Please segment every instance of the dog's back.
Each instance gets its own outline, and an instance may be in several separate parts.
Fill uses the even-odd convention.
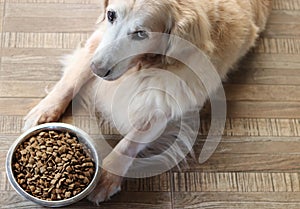
[[[268,18],[272,9],[272,0],[251,0],[251,4],[254,15],[255,13],[254,19],[256,24],[259,28],[259,32],[262,32],[265,28]]]
[[[211,10],[207,10],[207,14],[209,18],[211,27],[211,37],[215,48],[214,52],[210,55],[211,59],[219,73],[221,78],[225,78],[229,70],[236,64],[238,60],[246,54],[255,44],[260,32],[264,31],[272,6],[272,0],[215,0],[213,1],[203,1],[203,4],[211,4],[207,6]]]

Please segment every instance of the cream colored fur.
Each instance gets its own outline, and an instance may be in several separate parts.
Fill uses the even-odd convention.
[[[208,93],[204,87],[189,71],[187,67],[171,59],[166,57],[152,63],[136,57],[128,63],[122,64],[116,68],[112,75],[119,73],[123,76],[108,81],[93,75],[90,68],[91,60],[103,65],[113,59],[114,53],[113,49],[105,51],[102,45],[122,35],[120,31],[132,24],[132,22],[141,20],[141,24],[155,32],[169,33],[180,37],[189,41],[200,49],[205,52],[217,70],[221,78],[225,79],[228,72],[248,51],[254,45],[259,33],[264,30],[267,19],[271,9],[271,0],[132,0],[128,1],[118,0],[103,1],[104,7],[112,8],[116,7],[123,11],[122,16],[124,22],[122,29],[110,26],[106,19],[102,20],[105,13],[100,15],[100,22],[98,28],[89,39],[84,47],[78,49],[66,59],[64,73],[61,79],[47,97],[31,110],[26,117],[25,129],[40,123],[55,121],[59,119],[74,96],[81,90],[80,94],[89,106],[96,104],[96,109],[104,115],[117,126],[124,137],[116,147],[114,151],[104,159],[104,168],[110,172],[104,171],[98,186],[88,198],[97,204],[107,199],[120,190],[122,177],[112,174],[116,172],[126,174],[132,163],[132,159],[122,158],[120,154],[134,157],[151,143],[140,143],[158,138],[169,122],[177,119],[190,110],[201,108],[207,98],[207,94],[211,93],[219,87],[220,83],[212,78],[208,78],[211,86],[207,86]],[[167,53],[172,55],[176,40],[170,39]],[[150,91],[144,94],[134,95],[142,90],[147,90],[148,86],[157,88],[162,91]],[[208,72],[202,71],[203,77]],[[111,116],[111,106],[114,111]],[[172,95],[173,99],[167,95]],[[166,70],[157,70],[161,68]],[[153,125],[149,128],[149,124]]]

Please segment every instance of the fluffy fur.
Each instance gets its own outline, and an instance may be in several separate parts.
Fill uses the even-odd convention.
[[[40,123],[55,121],[59,119],[72,99],[79,91],[88,107],[100,112],[117,127],[124,137],[109,155],[104,160],[103,168],[109,171],[104,171],[97,187],[94,192],[88,198],[97,204],[107,199],[120,190],[121,181],[128,171],[138,153],[152,146],[152,141],[158,138],[167,144],[172,140],[178,141],[177,147],[162,159],[174,158],[191,149],[191,139],[194,133],[188,133],[192,125],[187,122],[181,125],[186,127],[179,136],[173,137],[179,130],[168,129],[169,125],[193,110],[197,111],[204,103],[208,95],[218,88],[220,84],[214,78],[208,77],[209,86],[204,87],[184,65],[166,56],[156,56],[152,57],[136,56],[121,62],[111,69],[110,64],[114,62],[119,53],[116,48],[105,48],[106,44],[126,35],[130,31],[146,30],[146,32],[152,32],[169,33],[189,41],[203,51],[214,65],[223,80],[229,71],[247,52],[254,45],[259,33],[265,28],[266,22],[271,9],[271,0],[127,0],[102,0],[103,6],[107,9],[100,15],[98,28],[91,36],[85,45],[79,48],[64,61],[64,73],[61,79],[47,97],[31,110],[26,117],[25,129]],[[112,24],[108,21],[106,13],[112,10],[117,12],[117,21]],[[176,39],[169,38],[167,49],[167,54],[173,54]],[[96,77],[91,70],[91,62],[94,73],[101,77]],[[155,144],[154,149],[164,149]],[[205,70],[201,72],[203,76],[207,74]],[[154,86],[157,90],[148,90]],[[120,154],[129,156],[125,158]]]

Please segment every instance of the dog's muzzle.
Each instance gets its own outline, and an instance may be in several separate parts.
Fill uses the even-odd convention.
[[[98,64],[94,62],[92,62],[90,66],[93,72],[93,73],[102,78],[104,78],[110,75],[112,71],[110,69],[101,67],[100,64]]]

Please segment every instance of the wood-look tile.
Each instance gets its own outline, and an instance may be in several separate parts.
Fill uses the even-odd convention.
[[[78,47],[80,43],[84,42],[89,38],[90,33],[34,33],[14,32],[4,32],[3,35],[4,44],[3,42],[3,48],[41,48],[46,49],[50,48],[61,49],[74,49]]]
[[[261,102],[257,101],[253,102],[250,101],[232,102],[231,101],[227,103],[227,115],[228,117],[237,118],[282,118],[280,119],[287,118],[300,118],[299,103],[300,102]]]
[[[73,50],[67,49],[48,49],[38,48],[34,49],[24,48],[20,49],[16,48],[3,48],[2,51],[3,55],[2,60],[0,71],[0,80],[6,80],[33,81],[58,81],[62,74],[62,66],[60,61],[64,55],[68,54]]]
[[[97,206],[90,202],[85,199],[77,203],[65,208],[73,209],[77,209],[86,208],[96,209],[100,207],[104,209],[112,209],[110,208],[119,209],[124,209],[124,207],[130,209],[142,209],[146,208],[153,209],[172,209],[171,202],[170,192],[142,192],[144,193],[138,192],[122,192],[111,198],[109,202],[100,204],[102,206]],[[20,208],[27,208],[40,209],[45,208],[36,204],[24,199],[14,191],[6,191],[4,192],[0,191],[1,203],[6,207],[3,207],[7,209]]]
[[[2,63],[2,64],[0,68],[0,81],[35,81],[43,81],[47,82],[52,81],[58,81],[62,75],[62,67],[60,63],[58,62],[56,58],[54,58],[50,60],[53,61],[52,65],[50,62],[46,65],[42,63],[20,63],[16,62],[10,63]],[[44,88],[46,87],[45,85]]]
[[[4,0],[0,0],[0,32],[2,32],[2,28],[4,15]]]
[[[127,179],[124,183],[122,187],[122,190],[128,192],[166,192],[171,191],[170,174],[171,173],[167,172],[160,175],[155,176],[147,178]]]
[[[56,18],[53,14],[53,16],[45,18],[31,17],[22,18],[18,17],[9,17],[5,18],[5,22],[3,28],[3,32],[36,32],[40,33],[59,32],[70,33],[88,32],[92,32],[94,29],[95,18],[64,18],[60,17]]]
[[[6,0],[7,2],[12,3],[32,3],[37,5],[40,4],[45,4],[43,3],[52,4],[63,4],[61,5],[68,4],[76,4],[91,5],[89,4],[99,5],[99,1],[97,0]]]
[[[276,10],[300,10],[300,2],[297,0],[284,0],[286,1],[278,0],[273,0],[273,9]]]
[[[297,36],[297,38],[260,38],[257,42],[256,46],[253,51],[255,53],[259,53],[259,54],[263,53],[272,54],[299,54],[300,52],[300,40]]]
[[[273,10],[271,14],[265,31],[262,33],[263,37],[276,38],[298,38],[299,36],[299,28],[300,26],[299,21],[300,15],[299,10],[283,11],[277,10]]]
[[[52,4],[42,3],[36,4],[32,3],[12,3],[8,1],[6,5],[6,13],[5,18],[20,17],[25,18],[29,17],[44,18],[54,17],[61,18],[82,18],[83,20],[86,18],[96,18],[101,13],[102,9],[99,1],[99,6],[92,5],[88,4],[83,6],[79,4]]]
[[[300,148],[300,113],[299,109],[300,99],[299,89],[300,77],[300,0],[273,0],[274,7],[266,30],[258,41],[256,46],[240,63],[237,71],[232,73],[224,86],[228,102],[228,115],[221,143],[209,160],[202,164],[187,157],[189,167],[175,168],[168,172],[154,177],[142,179],[127,179],[122,186],[123,191],[112,198],[109,202],[101,204],[101,208],[117,209],[130,208],[172,209],[176,208],[219,208],[280,209],[287,208],[296,209],[300,208],[299,196],[300,192],[299,176]],[[1,208],[43,208],[20,197],[9,184],[5,171],[5,160],[7,152],[12,143],[22,132],[24,115],[45,96],[45,87],[54,85],[61,75],[61,65],[59,61],[63,55],[70,53],[80,42],[84,42],[95,28],[95,21],[101,12],[100,0],[0,0],[0,33],[1,37],[0,86],[0,198]],[[87,131],[93,137],[98,138],[100,131],[111,144],[116,144],[122,137],[116,129],[104,122],[100,128],[85,111],[78,109],[76,100],[68,109],[61,121],[73,124]],[[201,114],[200,132],[193,149],[198,158],[210,127],[210,108],[208,103]],[[99,208],[84,200],[67,208]]]
[[[50,89],[54,86],[54,82],[38,81],[40,82],[24,81],[19,81],[15,82],[9,81],[2,81],[0,85],[0,97],[7,97],[14,98],[23,97],[23,98],[28,97],[30,98],[35,97],[43,97],[47,96],[46,89]],[[28,92],[28,94],[24,97],[24,91]]]
[[[282,192],[272,193],[261,192],[253,193],[227,192],[176,192],[174,195],[174,208],[179,209],[190,209],[194,208],[213,209],[222,208],[239,209],[243,208],[252,209],[297,209],[300,207],[300,203],[297,196],[300,194],[292,192],[280,193]]]
[[[54,65],[60,64],[60,60],[64,55],[68,54],[72,51],[68,49],[41,49],[43,48],[34,49],[24,48],[26,49],[7,48],[3,48],[2,51],[3,54],[2,59],[2,63],[5,64],[41,64],[45,65],[49,64],[51,65],[56,64]]]
[[[273,119],[279,118],[280,119],[287,119],[285,118],[294,119],[300,117],[300,113],[298,110],[299,102],[278,101],[227,101],[227,117],[232,118],[256,118],[260,119],[264,118]],[[203,108],[201,117],[206,117],[210,116],[211,112],[211,107],[208,102]]]
[[[97,18],[103,9],[99,5],[90,5],[88,4],[84,6],[77,4],[50,4],[38,3],[40,4],[32,3],[19,3],[7,2],[6,7],[6,14],[4,20],[4,32],[40,32],[44,33],[63,32],[91,32],[95,27],[95,23]]]
[[[300,100],[300,86],[290,85],[250,85],[240,84],[242,85],[234,84],[227,84],[226,86],[225,84],[225,89],[226,97],[227,101],[279,101],[286,102],[290,101],[299,102]],[[299,73],[299,79],[300,77],[300,71]]]
[[[229,172],[233,171],[238,172],[265,171],[272,172],[295,172],[299,171],[300,167],[298,163],[300,159],[300,154],[271,154],[267,153],[259,154],[250,153],[242,154],[236,154],[232,153],[228,154],[220,153],[214,153],[205,163],[201,164],[194,160],[189,158],[187,160],[189,167],[187,168],[182,168],[182,172],[191,171],[196,171],[219,172],[224,171]],[[174,172],[179,170],[174,168]],[[198,159],[199,155],[196,156]]]
[[[2,32],[3,26],[4,10],[4,0],[0,0],[0,65],[1,63],[1,50],[3,38],[2,35],[3,37]]]
[[[234,141],[241,139],[238,137],[259,137],[258,140],[268,139],[268,137],[280,137],[286,141],[294,141],[294,137],[299,137],[300,133],[300,119],[268,119],[264,118],[260,119],[252,118],[227,118],[225,125],[225,129],[223,135],[225,137],[230,137]],[[83,116],[78,115],[71,117],[71,112],[66,114],[62,121],[73,124],[82,128],[90,134],[95,135],[99,134],[99,130],[103,135],[110,135],[116,139],[120,139],[119,132],[114,128],[106,123],[102,124],[100,128],[94,124],[94,119],[87,115]],[[25,110],[20,113],[18,112],[5,115],[0,115],[0,133],[5,134],[20,133],[23,123],[23,116],[29,111],[31,104],[32,106],[40,101],[40,99],[36,99],[29,102],[28,106]],[[201,119],[200,135],[201,134],[200,138],[203,142],[202,138],[207,135],[210,127],[210,120]],[[14,103],[18,103],[22,99],[17,99],[10,102],[6,101],[7,105],[14,105]],[[275,140],[276,138],[272,139]]]
[[[272,11],[269,21],[269,24],[284,24],[289,23],[287,24],[294,25],[299,24],[298,19],[299,21],[299,17],[300,19],[299,11]]]
[[[37,104],[40,100],[41,99],[33,99],[15,98],[1,98],[0,101],[0,115],[12,115],[25,116],[26,113]]]
[[[280,85],[298,85],[300,82],[300,73],[298,69],[291,69],[287,67],[282,68],[278,68],[264,67],[248,68],[244,65],[245,66],[240,66],[240,70],[236,71],[229,76],[228,83],[246,84],[267,85],[271,85],[275,84]]]
[[[240,101],[262,101],[299,102],[300,100],[300,86],[284,85],[256,85],[227,84],[225,87],[226,99],[231,102]],[[22,97],[20,96],[29,97],[36,97],[40,98],[46,96],[45,88],[51,89],[51,87],[57,82],[53,81],[8,81],[4,79],[0,84],[0,97]],[[29,93],[24,96],[24,91]],[[28,89],[32,88],[32,91],[28,90]]]
[[[266,172],[216,172],[212,173],[208,172],[200,172],[173,172],[173,179],[174,183],[173,186],[172,191],[177,192],[226,192],[230,193],[237,192],[247,192],[251,193],[264,192],[300,192],[299,177],[299,173],[282,173],[278,172],[274,173]]]
[[[239,65],[240,69],[241,68],[247,67],[247,69],[252,68],[257,69],[255,68],[265,69],[263,68],[272,69],[287,69],[285,68],[294,69],[299,69],[300,65],[300,54],[254,54],[249,54],[248,56],[243,59]]]
[[[287,24],[268,24],[265,31],[262,34],[262,36],[266,37],[275,38],[295,38],[299,37],[300,33],[300,24],[291,24],[285,23]]]
[[[300,138],[294,137],[295,138],[279,137],[231,137],[225,136],[227,137],[223,137],[215,152],[217,154],[225,154],[223,155],[232,154],[266,154],[277,155],[275,154],[282,155],[300,155]],[[203,140],[197,140],[194,146],[196,154],[199,154],[202,149],[205,139],[204,137]]]

